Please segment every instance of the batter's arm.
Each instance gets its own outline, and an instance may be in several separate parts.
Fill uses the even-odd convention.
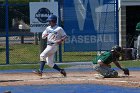
[[[56,41],[57,44],[61,44],[67,37],[67,35],[64,36],[60,39]]]
[[[42,34],[42,39],[45,39],[48,35],[48,33],[46,29]]]
[[[61,40],[62,41],[64,41],[67,37],[67,35],[66,35],[62,37]]]

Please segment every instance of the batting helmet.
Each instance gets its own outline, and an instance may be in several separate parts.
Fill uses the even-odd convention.
[[[122,48],[120,46],[116,45],[112,47],[112,51],[113,50],[117,52],[121,52],[122,50]]]
[[[48,21],[52,21],[57,22],[57,16],[55,15],[50,15],[47,20]]]

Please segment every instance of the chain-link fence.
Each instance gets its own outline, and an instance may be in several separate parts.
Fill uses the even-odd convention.
[[[38,2],[41,0],[24,0],[20,1],[14,0],[8,0],[8,4],[5,0],[0,2],[0,14],[1,12],[0,21],[0,56],[1,56],[0,60],[0,64],[19,64],[34,63],[38,63],[39,61],[39,55],[42,50],[40,50],[40,42],[40,38],[38,33],[34,33],[30,32],[29,21],[29,2]],[[57,55],[54,60],[58,61],[56,62],[62,61],[62,62],[81,61],[90,61],[95,54],[92,52],[64,52],[64,46],[63,44],[60,48],[62,49],[55,54]],[[22,29],[20,29],[20,25],[22,25]],[[49,0],[43,0],[44,2]],[[7,5],[8,7],[8,8],[6,7]],[[6,5],[3,5],[4,4]]]
[[[52,1],[50,0],[2,0],[4,1],[0,1],[0,14],[1,12],[0,21],[0,56],[1,56],[0,60],[0,64],[19,64],[34,63],[38,63],[39,61],[39,55],[42,50],[40,50],[40,41],[40,34],[38,33],[34,33],[30,32],[30,26],[29,7],[29,2],[37,2],[44,1],[42,2]],[[62,44],[63,45],[59,47],[59,51],[56,54],[55,61],[58,62],[64,62],[81,61],[79,62],[86,61],[91,61],[96,55],[96,51],[82,52],[83,51],[77,52],[72,52],[74,51],[68,52],[64,52],[64,45]],[[64,2],[64,0],[53,0],[56,1],[61,1],[61,3],[60,6],[63,7],[62,2]],[[63,8],[61,8],[61,12],[60,16],[64,16],[63,13]],[[62,18],[60,23],[66,23],[64,21],[63,18]],[[84,46],[80,47],[77,47],[80,49],[78,50],[82,50],[79,48],[83,48]],[[91,48],[92,48],[92,46],[88,46]],[[62,26],[62,24],[60,24],[62,27],[65,25]],[[86,41],[88,41],[86,38],[85,36]],[[21,26],[22,24],[22,28],[21,30]],[[94,41],[94,38],[90,38],[93,39]],[[89,11],[87,10],[86,10],[87,12]]]
[[[0,14],[1,12],[0,21],[0,56],[1,56],[0,60],[0,64],[15,64],[32,63],[37,63],[39,60],[39,52],[40,54],[39,47],[39,43],[38,45],[39,40],[37,36],[35,36],[35,33],[31,33],[30,31],[29,22],[29,0],[24,0],[20,1],[14,0],[8,0],[8,3],[6,3],[6,0],[2,2],[1,0],[0,5]],[[19,28],[20,25],[22,25],[22,29]]]

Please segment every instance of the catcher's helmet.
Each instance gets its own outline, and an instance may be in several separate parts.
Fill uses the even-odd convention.
[[[113,47],[112,46],[112,50],[116,51],[117,52],[121,52],[122,50],[122,48],[120,46],[116,45]]]
[[[57,22],[57,16],[55,15],[50,15],[47,20],[48,21],[52,21]]]

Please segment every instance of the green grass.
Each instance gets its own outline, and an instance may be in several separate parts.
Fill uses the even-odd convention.
[[[15,65],[0,65],[0,70],[9,70],[22,69],[39,69],[40,65],[41,64],[17,64],[19,65],[15,64],[17,65],[13,64]],[[70,65],[61,65],[58,67],[65,68],[70,67]],[[44,68],[46,68],[50,69],[50,66],[49,68],[46,64]]]
[[[119,61],[119,63],[120,63],[122,67],[140,67],[140,61],[126,60],[128,61]],[[117,67],[113,64],[112,62],[112,67]]]
[[[18,45],[10,46],[10,50],[11,48],[10,53],[10,59],[12,63],[17,63],[21,62],[22,63],[35,62],[39,61],[39,45],[27,44],[20,44]]]
[[[10,45],[9,58],[10,64],[19,64],[34,63],[38,63],[39,61],[40,50],[39,47],[40,47],[39,45],[29,44],[12,44],[14,45]],[[82,62],[87,61],[91,61],[96,54],[95,52],[64,52],[63,50],[62,56],[63,62],[70,62],[77,61],[75,62],[79,61]],[[1,56],[0,60],[0,64],[5,64],[6,62],[6,51],[5,46],[0,46],[0,56]]]
[[[32,65],[34,64],[30,65],[32,64],[25,65],[19,64],[21,65],[17,65],[13,64],[15,65],[0,65],[0,70],[6,70],[19,69],[35,69],[39,67],[39,65]]]
[[[10,45],[9,50],[10,50],[9,53],[9,58],[10,64],[16,64],[31,63],[37,63],[39,60],[39,56],[40,52],[39,49],[39,45],[29,44],[12,44],[14,45]],[[5,64],[6,62],[6,51],[5,46],[0,46],[0,56],[1,56],[0,60],[0,64]]]
[[[12,65],[0,65],[0,70],[8,70],[21,69],[39,69],[40,65],[41,64],[15,64],[17,65],[14,64]],[[140,61],[134,61],[128,60],[130,61],[119,61],[122,67],[129,67],[127,68],[132,67],[140,67]],[[66,68],[72,66],[70,65],[66,65],[68,64],[64,65],[58,65],[62,68]],[[46,68],[51,68],[46,65],[45,66],[45,67]],[[116,67],[113,63],[112,66],[112,67]]]
[[[10,48],[9,55],[10,53],[9,59],[10,63],[9,65],[5,65],[6,63],[6,51],[5,53],[6,49],[5,46],[0,45],[0,70],[11,69],[34,69],[39,67],[39,55],[40,54],[39,45],[29,44],[12,44],[11,46],[10,44],[9,50]],[[92,61],[92,59],[96,56],[96,52],[64,52],[63,50],[62,54],[63,62],[72,62],[76,61],[75,62],[79,61],[81,62]],[[120,64],[122,64],[122,66],[127,67],[140,67],[140,61],[135,61],[129,60],[127,61],[120,61]],[[23,64],[28,64],[26,65],[21,65]],[[34,64],[38,64],[38,65],[32,65]],[[65,67],[67,67],[66,64]],[[114,65],[113,66],[114,68]]]
[[[75,61],[82,62],[87,61],[91,61],[92,60],[95,55],[96,57],[96,52],[63,52],[63,61],[66,62],[71,61],[71,62]]]
[[[14,3],[12,4],[18,3],[23,4],[23,3],[36,2],[40,2],[40,0],[8,0],[9,3]],[[2,0],[0,1],[4,3],[5,1],[6,0]],[[47,1],[49,0],[45,0],[43,1]]]

